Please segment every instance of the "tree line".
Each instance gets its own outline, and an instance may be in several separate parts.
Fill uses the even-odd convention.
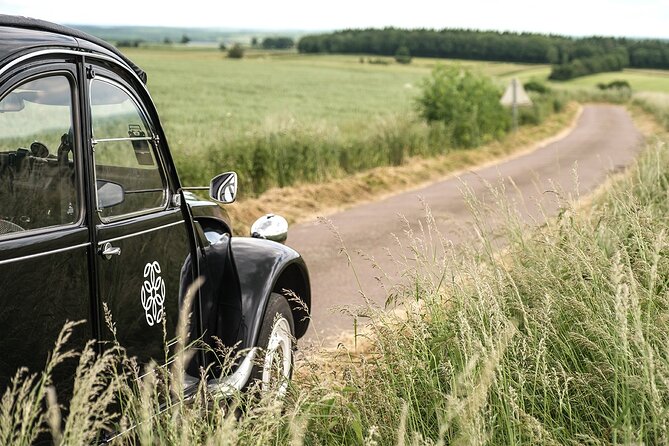
[[[262,44],[263,49],[287,49],[294,48],[295,44],[293,39],[289,37],[268,37],[263,39]]]
[[[401,47],[407,47],[411,56],[530,63],[546,63],[554,65],[550,78],[562,80],[602,71],[613,71],[628,67],[669,69],[669,42],[655,39],[640,39],[605,37],[576,38],[556,35],[453,29],[440,30],[385,28],[381,29],[352,29],[322,34],[303,36],[298,43],[298,50],[303,53],[373,54],[391,56]]]

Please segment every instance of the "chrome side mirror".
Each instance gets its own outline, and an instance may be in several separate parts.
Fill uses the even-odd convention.
[[[211,180],[210,187],[210,197],[215,201],[226,204],[232,203],[235,201],[237,192],[237,174],[234,172],[226,172],[215,177]]]
[[[273,214],[268,214],[255,221],[251,227],[251,237],[270,240],[282,243],[286,241],[288,233],[288,224],[285,218],[281,216]]]

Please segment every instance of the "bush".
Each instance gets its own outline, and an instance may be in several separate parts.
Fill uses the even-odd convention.
[[[424,81],[421,95],[417,99],[418,113],[429,122],[442,122],[452,129],[453,146],[472,147],[503,136],[508,130],[510,126],[510,115],[499,102],[501,94],[490,79],[456,67],[437,66],[430,77]]]
[[[383,65],[389,65],[389,61],[381,58],[368,58],[367,62],[370,64]]]
[[[397,62],[401,64],[410,64],[412,59],[408,47],[404,46],[400,46],[397,50],[394,57],[395,57],[396,62]]]
[[[140,45],[143,41],[139,39],[136,39],[132,40],[120,40],[116,42],[116,47],[121,48],[136,48],[140,46]]]
[[[624,80],[615,80],[607,84],[605,83],[601,83],[597,84],[597,87],[601,90],[614,90],[627,89],[631,90],[631,86],[628,81]]]
[[[239,44],[237,43],[232,47],[228,50],[227,57],[229,58],[240,59],[244,57],[244,51],[243,47]]]
[[[545,94],[551,92],[551,89],[543,83],[538,81],[533,81],[528,82],[523,85],[525,90],[528,92],[536,92],[541,94]]]
[[[589,57],[577,58],[563,64],[554,66],[548,79],[555,80],[567,80],[578,77],[602,72],[619,71],[629,65],[629,57],[624,49],[614,50],[611,54],[606,54]]]

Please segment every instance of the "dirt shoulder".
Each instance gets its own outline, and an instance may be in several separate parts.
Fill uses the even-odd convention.
[[[312,220],[317,216],[327,216],[356,205],[374,201],[402,192],[420,188],[432,183],[460,173],[464,170],[493,164],[522,155],[549,144],[565,136],[574,128],[583,108],[574,102],[568,104],[563,112],[551,116],[539,126],[524,127],[500,140],[474,149],[458,149],[441,156],[432,158],[410,158],[401,166],[377,168],[325,183],[300,185],[284,188],[271,189],[256,198],[244,200],[226,207],[232,219],[236,234],[244,235],[254,220],[264,214],[272,212],[282,215],[292,224]]]

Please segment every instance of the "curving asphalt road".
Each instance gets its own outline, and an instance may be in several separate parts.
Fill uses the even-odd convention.
[[[506,183],[505,192],[513,202],[540,203],[549,216],[558,210],[557,194],[544,192],[562,190],[562,196],[584,196],[605,180],[607,174],[623,168],[631,163],[642,146],[642,136],[623,107],[607,105],[588,105],[584,109],[574,129],[564,138],[527,154],[494,165],[471,171],[432,184],[423,188],[398,194],[377,202],[357,206],[327,217],[337,229],[348,249],[365,296],[382,303],[385,295],[376,278],[379,274],[364,257],[372,257],[386,272],[396,272],[395,263],[387,256],[387,248],[397,247],[393,234],[401,235],[406,225],[398,215],[403,215],[411,225],[424,219],[425,213],[419,196],[429,205],[437,224],[444,235],[457,244],[467,237],[454,223],[471,221],[471,216],[462,194],[464,185],[483,201],[489,190],[485,183]],[[291,227],[288,244],[300,252],[309,266],[312,283],[312,323],[308,334],[300,341],[301,345],[315,341],[328,346],[328,339],[353,328],[352,318],[333,308],[362,303],[358,282],[345,256],[340,254],[341,245],[329,227],[321,222],[313,221]],[[521,213],[528,223],[542,219],[537,206],[525,204]],[[578,185],[574,180],[577,171]]]

